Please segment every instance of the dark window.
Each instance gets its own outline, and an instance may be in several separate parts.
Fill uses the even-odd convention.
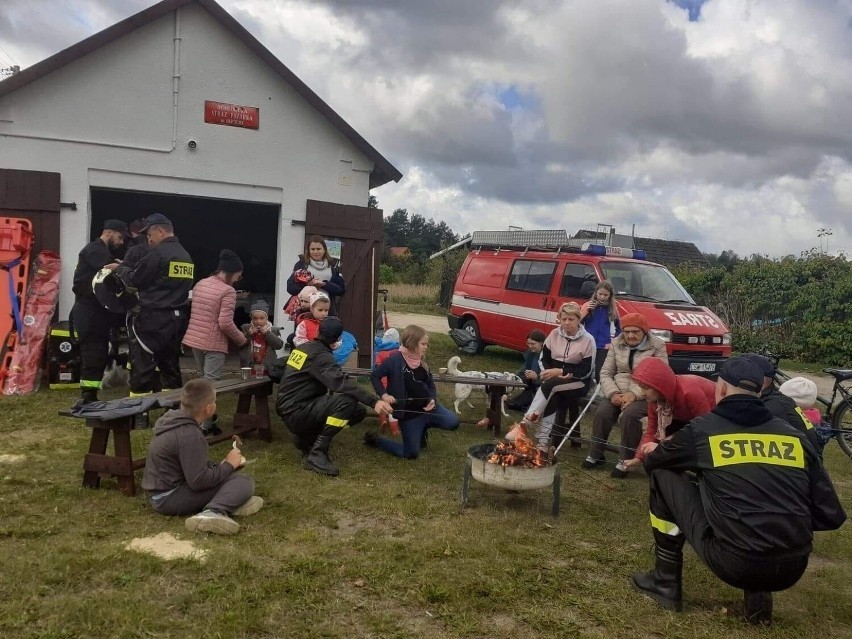
[[[559,292],[560,297],[579,298],[590,298],[594,290],[594,286],[598,281],[597,275],[591,266],[585,264],[567,263]],[[583,284],[588,282],[589,284],[584,288]]]
[[[516,260],[513,265],[506,289],[547,294],[550,290],[556,263],[547,261]]]

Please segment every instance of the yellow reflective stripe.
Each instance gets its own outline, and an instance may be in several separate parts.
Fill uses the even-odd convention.
[[[287,365],[297,370],[301,370],[307,358],[307,354],[305,352],[297,350],[293,350],[290,355],[287,361]]]
[[[80,380],[80,388],[90,388],[99,389],[101,385],[101,380]]]
[[[736,464],[753,463],[759,463],[800,468],[805,468],[805,459],[801,441],[796,436],[743,433],[735,433],[723,435],[713,435],[708,438],[714,467],[719,467]]]
[[[812,423],[809,418],[805,415],[804,411],[798,406],[796,405],[795,410],[804,423],[806,430],[810,430],[814,427]]]
[[[51,383],[48,387],[52,390],[58,390],[71,388],[72,389],[78,389],[79,387],[72,383],[67,383],[63,384],[59,383]]]
[[[137,393],[131,391],[129,394],[129,397],[141,397],[149,395],[152,395],[153,393],[152,391]]]
[[[332,416],[328,416],[326,420],[326,425],[333,427],[339,428],[343,428],[347,427],[349,423],[347,419],[340,419]]]
[[[168,278],[194,279],[194,264],[190,262],[170,261],[168,268]]]
[[[69,330],[59,329],[52,329],[50,333],[51,336],[64,337],[70,337],[71,335]]]
[[[676,524],[657,517],[652,513],[649,512],[651,525],[655,529],[666,535],[675,536],[681,534],[681,532]]]

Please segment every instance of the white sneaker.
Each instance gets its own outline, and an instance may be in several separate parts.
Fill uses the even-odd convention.
[[[239,531],[240,525],[228,516],[209,510],[205,510],[198,514],[190,517],[186,519],[185,524],[188,531],[195,532],[206,532],[223,535],[230,535],[235,534]]]
[[[252,515],[258,512],[264,506],[264,500],[260,497],[256,496],[252,496],[242,505],[232,513],[232,516],[243,517]]]

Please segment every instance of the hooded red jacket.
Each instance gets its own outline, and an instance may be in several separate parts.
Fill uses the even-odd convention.
[[[666,362],[658,358],[646,358],[639,362],[632,374],[633,380],[660,393],[671,406],[673,421],[684,423],[709,412],[715,407],[715,383],[705,378],[694,375],[676,375]],[[660,441],[658,437],[657,402],[648,402],[648,423],[636,453],[635,457],[641,461],[644,457],[641,450],[645,443]],[[673,431],[667,430],[666,434],[671,435]]]

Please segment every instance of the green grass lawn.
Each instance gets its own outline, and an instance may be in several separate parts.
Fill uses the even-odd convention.
[[[550,517],[550,490],[513,494],[473,484],[470,507],[460,511],[459,498],[466,448],[490,438],[467,424],[454,433],[433,432],[428,448],[418,461],[401,461],[364,446],[360,440],[375,420],[343,432],[334,442],[332,456],[342,473],[336,480],[302,470],[294,446],[277,418],[273,443],[245,439],[243,453],[257,462],[247,468],[267,506],[247,520],[236,538],[194,535],[184,530],[183,519],[155,515],[141,494],[131,498],[119,494],[113,480],[103,480],[100,491],[81,488],[82,462],[90,433],[79,421],[57,417],[57,411],[74,401],[70,392],[43,391],[26,398],[0,398],[1,455],[24,455],[24,461],[0,461],[0,533],[4,554],[0,579],[0,637],[441,637],[727,637],[849,637],[852,624],[852,536],[850,526],[817,536],[810,567],[798,586],[775,597],[775,626],[769,630],[750,629],[738,620],[741,593],[716,580],[687,550],[685,572],[685,612],[678,614],[664,612],[630,589],[628,574],[652,566],[652,542],[647,513],[647,480],[638,475],[621,482],[578,468],[585,451],[570,451],[562,461],[562,515],[557,521]],[[194,541],[209,554],[205,564],[192,560],[165,561],[124,549],[130,539],[163,532]],[[852,465],[832,442],[826,450],[827,463],[847,510],[852,510]],[[491,347],[483,356],[463,356],[462,369],[514,370],[520,362],[517,353]],[[437,369],[456,351],[448,337],[436,334],[430,342],[430,364]],[[133,433],[136,455],[143,453],[151,431]],[[478,396],[466,417],[484,416],[484,396]],[[218,459],[227,454],[226,442],[210,451]],[[219,414],[233,413],[233,403],[225,399]],[[452,388],[442,388],[442,399],[451,406]]]

